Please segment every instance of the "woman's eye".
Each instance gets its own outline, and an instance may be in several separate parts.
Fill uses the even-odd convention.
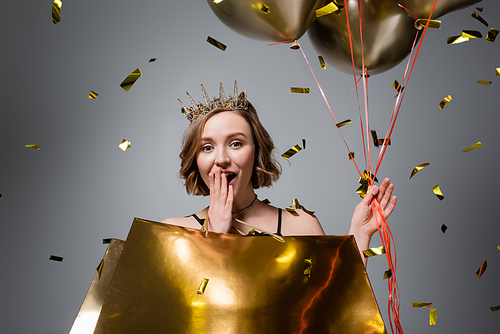
[[[234,142],[229,146],[234,147],[241,147],[242,145],[242,143],[240,142]]]
[[[206,152],[210,151],[212,148],[210,145],[204,145],[206,146],[202,146],[201,151]]]

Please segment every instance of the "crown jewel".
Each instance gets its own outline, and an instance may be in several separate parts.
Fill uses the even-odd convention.
[[[222,108],[228,110],[242,109],[247,111],[248,107],[248,103],[246,89],[238,94],[237,82],[235,80],[234,87],[234,94],[226,97],[222,82],[220,82],[219,97],[217,98],[210,99],[202,83],[201,86],[204,102],[205,103],[196,103],[195,101],[187,91],[186,93],[191,103],[191,106],[187,107],[178,99],[182,106],[181,111],[187,118],[191,122],[217,108]]]

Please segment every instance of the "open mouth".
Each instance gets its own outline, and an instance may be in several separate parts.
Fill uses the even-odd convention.
[[[232,173],[226,173],[226,177],[228,185],[236,176],[236,174]]]

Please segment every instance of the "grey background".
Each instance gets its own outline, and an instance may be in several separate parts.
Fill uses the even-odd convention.
[[[359,198],[355,193],[358,177],[339,134],[300,52],[289,50],[288,45],[268,46],[266,42],[247,39],[224,27],[203,0],[181,1],[64,1],[61,23],[54,25],[51,21],[51,0],[6,2],[2,3],[1,84],[2,108],[0,128],[0,239],[1,264],[0,331],[4,333],[68,333],[105,249],[101,239],[112,237],[125,239],[134,216],[154,220],[190,214],[206,206],[209,199],[187,196],[178,177],[180,141],[188,121],[181,115],[177,97],[185,100],[185,90],[201,100],[199,84],[204,83],[210,95],[216,95],[219,80],[230,90],[234,79],[247,91],[281,154],[305,137],[308,146],[288,162],[280,158],[284,174],[274,187],[257,191],[261,199],[268,197],[274,205],[285,207],[296,197],[309,209],[315,210],[327,234],[347,234],[351,215]],[[402,323],[406,333],[498,333],[500,312],[492,312],[488,307],[500,305],[499,270],[498,166],[499,78],[495,77],[500,44],[477,40],[458,45],[446,45],[446,37],[460,34],[462,29],[480,30],[485,36],[488,28],[470,17],[473,7],[444,15],[441,30],[429,30],[414,69],[388,151],[378,177],[390,176],[395,185],[399,203],[389,222],[396,240]],[[300,41],[339,121],[350,118],[355,122],[343,128],[345,138],[363,166],[356,96],[352,91],[353,78],[330,67],[322,71],[306,34]],[[403,64],[369,79],[370,122],[381,138],[387,129],[396,94],[390,83],[403,75]],[[385,257],[370,258],[368,272],[387,326],[387,282],[381,279],[387,266]],[[486,8],[481,15],[494,27],[500,28],[498,1],[486,0],[478,4]],[[410,308],[413,301],[430,302],[438,309],[437,326],[429,326],[429,309]],[[118,84],[138,66],[144,74],[127,93]],[[229,46],[224,53],[204,41],[210,35]],[[310,95],[290,94],[290,86],[311,87]],[[426,161],[431,164],[409,181],[412,168]],[[481,140],[485,147],[464,154],[460,151]],[[481,279],[474,273],[486,259],[490,265]],[[123,138],[131,141],[132,147],[124,153],[117,147]],[[441,111],[437,104],[450,93],[454,99]],[[441,202],[431,190],[438,183],[446,198]],[[65,257],[62,263],[48,261],[51,254]],[[478,79],[494,81],[490,87],[476,83]],[[100,94],[96,101],[88,98],[90,89]],[[28,143],[42,146],[39,151],[23,147]],[[439,228],[443,223],[449,227],[444,235]],[[380,245],[379,237],[373,237],[372,246]]]

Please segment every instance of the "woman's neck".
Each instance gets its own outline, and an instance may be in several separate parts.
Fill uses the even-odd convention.
[[[236,213],[240,213],[247,210],[255,203],[256,199],[256,195],[252,186],[252,188],[245,192],[240,194],[236,197],[233,200],[233,205],[232,212],[236,214]]]

